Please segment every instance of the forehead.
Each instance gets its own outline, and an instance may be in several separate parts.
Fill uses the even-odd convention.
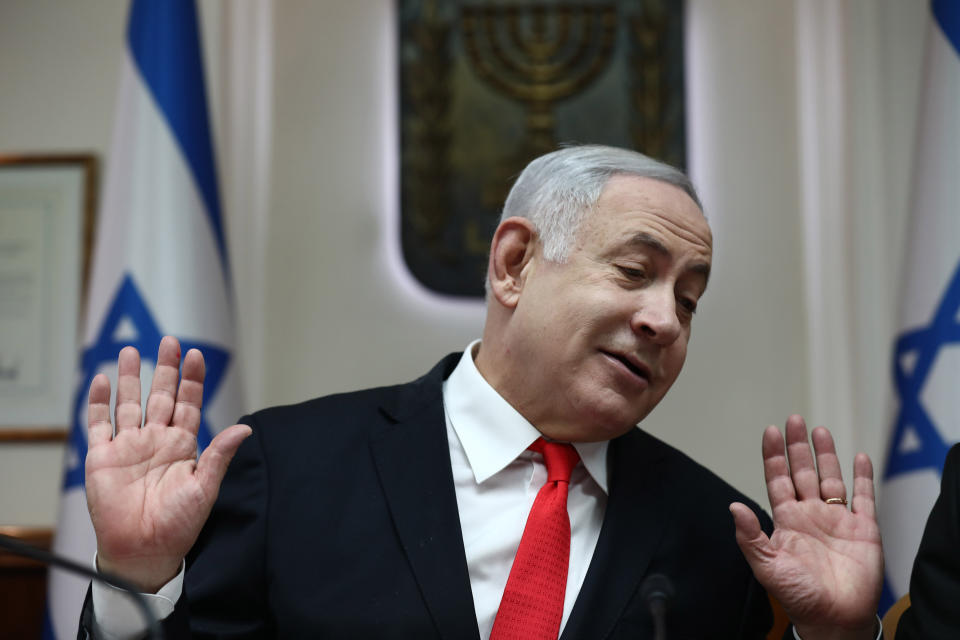
[[[709,225],[699,208],[690,196],[679,187],[650,178],[628,175],[615,175],[609,179],[593,209],[584,218],[579,229],[577,246],[584,248],[588,245],[617,245],[634,243],[637,237],[651,237],[675,251],[695,254],[699,259],[709,261],[712,254],[712,237]]]

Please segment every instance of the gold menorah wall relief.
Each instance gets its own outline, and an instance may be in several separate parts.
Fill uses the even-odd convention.
[[[683,54],[682,3],[671,0],[396,0],[399,34],[401,173],[401,242],[404,259],[411,273],[428,288],[449,295],[482,296],[489,239],[512,181],[528,161],[563,144],[594,142],[634,148],[682,167],[684,160]]]
[[[617,11],[613,4],[543,4],[464,6],[461,11],[461,29],[465,51],[477,76],[497,92],[524,105],[526,110],[526,137],[523,155],[530,158],[556,148],[555,103],[579,94],[600,75],[609,63],[616,39]]]

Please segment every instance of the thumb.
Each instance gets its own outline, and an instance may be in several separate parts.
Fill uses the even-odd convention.
[[[745,505],[735,501],[728,507],[733,517],[736,531],[736,541],[751,568],[759,578],[758,571],[765,564],[770,554],[770,540],[762,529],[755,513]]]
[[[217,434],[198,459],[196,473],[197,478],[207,495],[216,495],[229,464],[242,442],[252,433],[252,429],[247,425],[240,424],[229,427]]]

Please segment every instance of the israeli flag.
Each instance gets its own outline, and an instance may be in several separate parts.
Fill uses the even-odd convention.
[[[894,341],[893,374],[897,405],[882,479],[880,521],[886,556],[886,578],[880,611],[884,611],[908,591],[911,568],[930,509],[939,493],[939,480],[948,448],[960,438],[960,4],[954,0],[934,0],[931,4],[933,18],[929,28],[915,158],[909,239],[900,321],[901,330]]]
[[[131,5],[112,143],[98,225],[72,419],[65,463],[64,482],[54,549],[83,563],[91,563],[96,546],[84,496],[84,462],[87,451],[86,399],[90,383],[99,371],[109,374],[116,395],[116,360],[121,347],[133,344],[142,354],[144,374],[142,399],[145,403],[160,338],[168,333],[179,338],[184,352],[193,347],[201,349],[207,361],[203,419],[199,434],[200,448],[209,443],[214,430],[232,424],[239,414],[239,383],[232,353],[234,340],[228,263],[208,116],[195,0],[134,0]],[[45,638],[74,638],[87,582],[54,569],[50,574]]]

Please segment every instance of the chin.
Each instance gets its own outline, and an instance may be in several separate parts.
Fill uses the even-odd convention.
[[[645,393],[641,398],[629,398],[618,394],[613,402],[608,403],[606,406],[600,404],[601,410],[605,409],[608,417],[606,422],[612,425],[617,424],[634,426],[640,422],[652,409],[655,404],[651,405],[649,401],[651,397],[649,393]]]

